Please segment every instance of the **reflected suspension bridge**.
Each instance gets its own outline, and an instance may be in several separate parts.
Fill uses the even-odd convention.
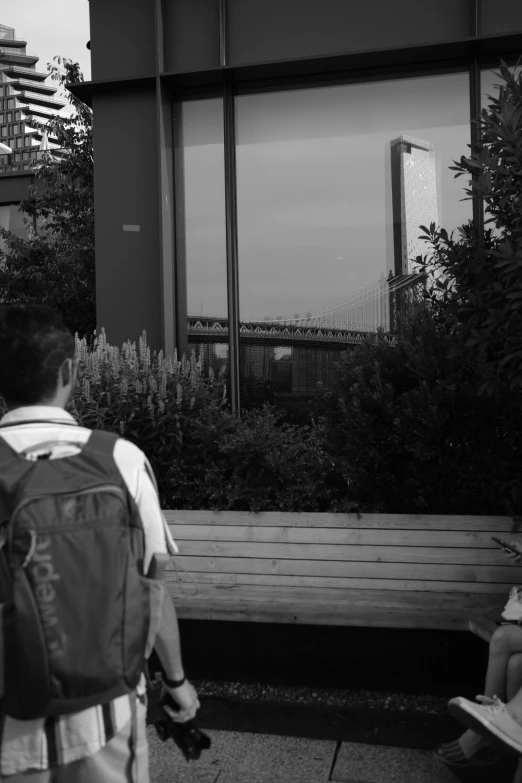
[[[391,341],[395,341],[392,336],[397,312],[402,309],[413,293],[425,280],[425,274],[412,273],[407,275],[390,276],[355,292],[331,304],[302,315],[298,314],[291,318],[280,318],[260,321],[254,320],[240,320],[240,338],[248,338],[249,342],[275,342],[288,344],[317,343],[355,344],[364,340],[367,335],[382,329]],[[188,334],[190,342],[225,342],[228,336],[228,321],[226,317],[200,316],[188,315]]]

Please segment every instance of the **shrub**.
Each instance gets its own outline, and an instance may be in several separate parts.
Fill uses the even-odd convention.
[[[324,435],[333,459],[338,463],[350,486],[350,494],[362,503],[374,502],[380,512],[397,513],[469,514],[520,514],[522,510],[522,482],[521,461],[522,411],[516,395],[505,392],[500,400],[475,393],[486,361],[477,354],[474,367],[451,356],[452,336],[436,323],[429,308],[418,304],[410,315],[402,318],[400,338],[395,347],[389,345],[382,334],[373,340],[369,339],[340,362],[338,383],[321,401]]]
[[[474,363],[478,355],[484,360],[478,389],[479,393],[494,394],[505,386],[520,393],[522,389],[522,69],[512,72],[502,60],[499,76],[502,81],[498,97],[490,97],[490,105],[481,112],[481,148],[469,158],[464,157],[451,169],[458,172],[455,176],[476,175],[471,187],[465,190],[469,198],[475,193],[483,200],[486,211],[486,224],[495,224],[485,231],[484,241],[477,241],[472,223],[459,229],[457,239],[433,224],[422,228],[425,241],[431,245],[430,255],[416,259],[436,274],[429,295],[438,302],[438,315],[453,335],[452,355],[461,357],[462,361]]]
[[[181,453],[184,433],[188,422],[199,415],[202,408],[211,401],[218,407],[226,402],[226,389],[222,373],[216,379],[211,369],[206,379],[202,372],[202,363],[194,354],[187,360],[184,355],[179,362],[177,356],[164,358],[162,350],[151,357],[144,329],[139,341],[139,350],[130,340],[124,343],[121,351],[108,343],[103,328],[91,351],[85,339],[79,340],[76,333],[76,353],[80,359],[76,389],[68,410],[82,426],[116,432],[142,448],[149,460],[157,478],[160,491],[160,503],[165,504],[164,478]],[[1,400],[0,415],[6,412],[5,402]]]
[[[260,511],[351,511],[359,509],[359,504],[348,497],[346,483],[335,461],[329,455],[321,425],[315,422],[309,426],[298,426],[284,423],[284,414],[265,404],[263,409],[246,412],[240,420],[213,403],[205,407],[198,418],[192,419],[188,425],[181,458],[172,469],[166,490],[170,508]]]

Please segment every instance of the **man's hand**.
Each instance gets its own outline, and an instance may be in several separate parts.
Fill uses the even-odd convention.
[[[167,692],[179,706],[179,710],[175,711],[168,706],[162,707],[173,721],[182,723],[194,718],[200,705],[196,691],[190,682],[187,679],[184,684],[177,688],[170,688],[163,684],[162,692],[162,696]]]
[[[522,545],[517,542],[511,541],[510,544],[516,552],[505,551],[511,561],[516,564],[519,564],[522,560]]]

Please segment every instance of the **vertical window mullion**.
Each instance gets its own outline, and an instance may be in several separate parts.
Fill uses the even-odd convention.
[[[481,131],[479,123],[481,112],[481,67],[477,43],[473,42],[469,72],[470,94],[470,130],[471,150],[472,154],[477,154],[481,148]],[[477,244],[482,246],[484,239],[484,219],[483,200],[474,192],[472,197],[473,223]],[[471,20],[471,36],[479,37],[481,31],[480,16],[481,0],[470,0]],[[474,173],[471,180],[474,184],[478,182],[478,175]]]
[[[228,316],[230,397],[232,413],[240,416],[240,374],[239,337],[240,333],[239,316],[238,246],[237,202],[236,149],[235,114],[235,103],[232,85],[229,80],[225,78],[223,99],[224,133],[225,200],[226,239],[227,273],[227,294]]]

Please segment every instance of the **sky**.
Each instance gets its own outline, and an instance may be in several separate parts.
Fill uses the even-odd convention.
[[[47,62],[53,62],[53,57],[58,55],[78,62],[86,82],[91,80],[90,51],[85,47],[90,38],[89,17],[89,0],[0,0],[0,23],[15,29],[17,38],[27,41],[26,52],[40,56],[36,67],[39,71],[47,71]]]

